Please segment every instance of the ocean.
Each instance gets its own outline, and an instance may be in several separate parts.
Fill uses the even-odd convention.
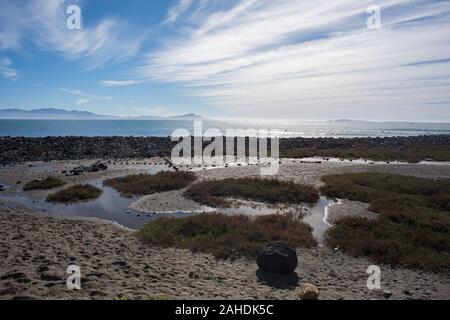
[[[283,137],[380,137],[431,135],[450,135],[450,123],[423,123],[401,122],[375,122],[353,121],[336,121],[310,122],[306,121],[292,122],[272,122],[268,121],[255,123],[240,121],[219,121],[203,120],[203,131],[214,128],[219,130],[225,135],[227,129],[243,129],[268,130],[275,129],[280,131]],[[0,136],[27,137],[73,136],[170,136],[175,129],[186,129],[193,134],[194,122],[183,120],[0,120]]]

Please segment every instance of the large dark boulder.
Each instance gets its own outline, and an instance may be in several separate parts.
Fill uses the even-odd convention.
[[[296,251],[288,246],[286,243],[280,242],[275,242],[267,245],[258,255],[257,260],[257,264],[261,271],[282,274],[288,274],[293,272],[297,266],[298,262]]]

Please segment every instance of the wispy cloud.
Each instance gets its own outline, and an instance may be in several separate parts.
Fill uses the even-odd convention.
[[[188,10],[191,5],[193,4],[194,0],[179,0],[179,2],[173,7],[169,9],[167,16],[163,23],[169,23],[174,22],[178,19],[181,14]]]
[[[142,83],[142,81],[136,80],[103,80],[105,81],[101,81],[100,84],[107,87],[123,87],[130,86]]]
[[[149,116],[168,117],[178,115],[170,109],[166,107],[132,107],[130,108],[124,108],[122,109],[127,110],[128,114],[128,115],[133,114],[136,116]]]
[[[105,101],[112,100],[112,97],[93,94],[87,94],[80,90],[75,90],[63,88],[58,89],[63,93],[67,93],[78,98],[76,102],[79,105],[87,104],[92,102],[99,101]]]
[[[18,79],[18,74],[16,70],[12,67],[12,63],[10,59],[6,58],[0,58],[0,73],[3,77],[14,81]]]
[[[186,32],[167,40],[161,48],[149,54],[146,62],[137,71],[138,76],[144,79],[178,83],[189,87],[191,93],[207,102],[231,113],[277,115],[283,112],[287,115],[301,117],[322,112],[326,119],[328,113],[358,116],[370,112],[392,114],[398,111],[425,109],[424,105],[430,108],[438,101],[450,101],[450,33],[444,30],[450,30],[450,1],[400,0],[355,1],[299,0],[241,0],[233,2],[232,7],[217,9],[219,1],[210,1],[206,7],[202,0],[190,5],[190,12],[197,12],[195,17],[177,14],[174,20]],[[372,5],[380,5],[382,16],[382,29],[370,31],[366,28],[367,8]],[[200,15],[195,9],[194,5],[203,5]]]
[[[20,48],[21,42],[28,41],[42,49],[57,53],[69,60],[79,59],[83,61],[88,69],[92,69],[106,65],[122,62],[135,56],[138,52],[141,44],[144,39],[144,35],[135,33],[126,26],[126,22],[115,18],[104,18],[94,25],[85,26],[80,30],[68,30],[66,23],[67,16],[66,8],[75,2],[66,0],[40,0],[26,1],[2,0],[0,6],[0,35],[0,50]]]

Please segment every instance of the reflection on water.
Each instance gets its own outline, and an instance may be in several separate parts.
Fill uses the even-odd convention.
[[[132,209],[130,206],[136,199],[123,197],[113,188],[106,186],[100,181],[91,182],[91,184],[103,190],[102,196],[93,201],[67,205],[61,204],[49,203],[41,199],[36,199],[26,196],[0,196],[0,200],[7,201],[11,203],[17,203],[40,212],[59,216],[72,217],[83,217],[96,218],[115,222],[128,228],[134,229],[138,229],[143,226],[146,222],[164,217],[185,217],[194,214],[190,212],[143,213]],[[264,215],[288,212],[304,213],[304,221],[313,227],[313,234],[316,239],[322,240],[324,232],[331,226],[325,221],[327,207],[336,203],[325,197],[321,197],[316,205],[304,208],[299,206],[297,207],[287,207],[283,209],[276,207],[262,204],[254,205],[244,204],[240,203],[238,207],[220,209],[216,210],[226,214],[260,215]]]
[[[304,214],[303,221],[308,224],[313,228],[313,236],[321,242],[323,239],[324,232],[330,228],[331,226],[326,220],[327,211],[330,206],[337,204],[337,202],[322,196],[316,204],[314,205],[303,207],[291,207],[281,208],[262,204],[254,205],[243,205],[241,204],[237,207],[220,209],[221,212],[232,215],[252,215],[250,216],[267,215],[281,213],[287,213],[291,212]]]
[[[94,201],[77,203],[69,205],[49,203],[43,200],[34,199],[26,196],[0,196],[0,200],[11,201],[9,202],[17,203],[36,210],[40,212],[59,216],[74,217],[83,217],[96,218],[116,222],[121,225],[133,229],[137,229],[143,226],[146,222],[163,217],[179,217],[188,216],[190,213],[169,213],[147,214],[136,211],[130,208],[131,203],[136,199],[123,197],[114,189],[107,186],[103,186],[101,181],[96,181],[91,184],[102,189],[103,191],[102,195]]]

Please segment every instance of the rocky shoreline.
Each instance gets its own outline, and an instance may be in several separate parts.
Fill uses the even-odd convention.
[[[113,159],[163,157],[170,157],[173,146],[178,142],[172,142],[170,137],[53,137],[37,138],[15,137],[0,137],[0,165],[5,165],[17,163],[41,161],[95,159]],[[402,149],[419,145],[450,147],[450,135],[434,135],[430,136],[402,137],[374,138],[291,138],[280,139],[280,151],[298,148],[329,149],[374,148]]]

